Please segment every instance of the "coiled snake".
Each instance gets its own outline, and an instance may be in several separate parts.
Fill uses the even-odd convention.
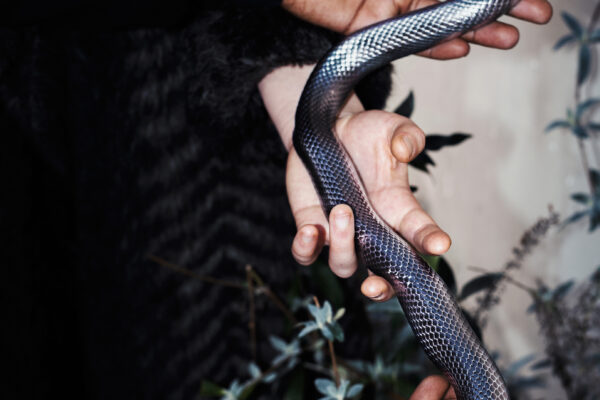
[[[370,205],[354,166],[332,130],[338,112],[355,84],[369,72],[396,59],[425,50],[440,42],[492,21],[508,11],[518,0],[451,0],[370,26],[351,35],[334,48],[318,63],[305,87],[297,109],[293,140],[295,148],[309,171],[327,216],[335,204],[348,204],[355,214],[355,239],[359,262],[391,283],[415,335],[429,357],[448,378],[459,399],[509,399],[508,391],[499,370],[470,327],[451,293],[440,277],[425,263],[411,246],[382,221]]]

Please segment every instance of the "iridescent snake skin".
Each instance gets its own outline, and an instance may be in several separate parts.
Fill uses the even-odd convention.
[[[415,335],[429,357],[447,377],[460,400],[483,399],[509,399],[508,391],[499,370],[474,333],[444,282],[420,257],[417,252],[379,217],[370,205],[355,167],[332,130],[338,113],[355,84],[369,72],[396,59],[428,49],[442,41],[492,21],[508,11],[519,0],[454,0],[423,9],[370,26],[351,35],[334,48],[318,63],[305,87],[296,112],[296,124],[293,139],[295,148],[309,171],[327,216],[337,204],[347,204],[352,208],[355,218],[355,239],[359,263],[391,283]]]

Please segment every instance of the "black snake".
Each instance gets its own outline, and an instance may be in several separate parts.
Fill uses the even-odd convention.
[[[499,370],[470,327],[451,293],[440,277],[421,259],[417,252],[379,217],[370,205],[356,170],[341,144],[337,141],[332,129],[338,113],[355,84],[369,72],[396,59],[422,51],[450,38],[492,21],[508,11],[519,0],[452,0],[378,23],[352,34],[335,47],[318,63],[305,87],[296,112],[296,124],[293,139],[296,150],[308,169],[327,215],[337,204],[348,204],[355,214],[355,238],[359,262],[391,283],[420,344],[431,359],[449,379],[459,399],[509,399],[508,391]]]

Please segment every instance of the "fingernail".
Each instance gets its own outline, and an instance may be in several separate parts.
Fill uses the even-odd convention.
[[[373,300],[379,300],[383,298],[384,297],[384,293],[379,293],[378,295],[374,296],[370,296],[369,298]]]
[[[308,232],[306,230],[301,233],[301,239],[304,244],[309,244],[312,242],[314,237],[312,233]]]
[[[340,213],[336,214],[334,220],[335,220],[335,224],[338,229],[345,229],[348,227],[350,219],[350,215],[349,214],[344,212],[345,213]]]

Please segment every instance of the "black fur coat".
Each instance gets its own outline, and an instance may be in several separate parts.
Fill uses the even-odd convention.
[[[262,105],[255,84],[277,65],[313,63],[336,39],[334,35],[296,19],[275,6],[202,12],[180,26],[150,29],[78,29],[41,26],[16,29],[0,28],[0,132],[2,264],[2,363],[4,367],[2,398],[65,398],[132,399],[195,398],[203,378],[226,384],[235,376],[245,376],[249,353],[246,292],[201,282],[157,265],[147,257],[154,254],[200,274],[243,282],[248,263],[281,295],[296,269],[289,250],[295,228],[286,199],[284,181],[286,152]],[[385,71],[364,81],[359,93],[368,108],[381,108],[389,87],[389,74]],[[263,303],[259,338],[280,330],[277,311]]]

